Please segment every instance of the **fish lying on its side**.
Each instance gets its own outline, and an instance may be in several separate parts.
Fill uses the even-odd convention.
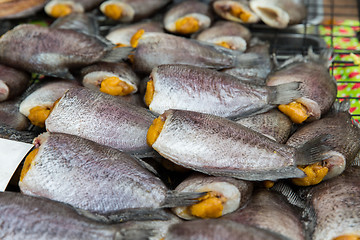
[[[69,71],[71,68],[82,67],[93,63],[102,61],[109,62],[116,62],[127,57],[132,48],[117,48],[113,49],[114,45],[107,41],[98,37],[92,36],[68,29],[49,28],[30,24],[20,24],[3,35],[0,40],[0,62],[8,64],[10,66],[22,69],[31,72],[57,77],[72,79],[74,78]]]
[[[319,240],[350,239],[360,239],[360,166],[352,166],[346,170],[342,175],[323,182],[311,188],[307,196],[308,205],[304,212],[307,214],[308,227],[307,232],[309,234],[308,239]]]
[[[306,7],[303,0],[250,0],[249,4],[251,9],[257,14],[264,23],[271,27],[276,28],[285,28],[290,25],[297,24],[301,23],[305,18],[307,13]]]
[[[97,240],[101,239],[106,240],[137,240],[146,239],[150,234],[150,230],[140,228],[127,230],[126,226],[120,224],[112,225],[100,223],[78,214],[77,210],[65,204],[44,198],[35,197],[13,192],[0,192],[0,207],[1,211],[0,218],[0,238],[3,240],[31,240],[35,239],[44,240],[69,240],[73,239],[82,240]]]
[[[300,210],[297,210],[292,206],[279,194],[266,189],[257,189],[252,196],[248,203],[245,207],[227,215],[221,218],[224,219],[231,220],[240,223],[256,227],[280,234],[293,240],[305,240],[305,229],[300,217]]]
[[[157,208],[181,206],[196,203],[196,198],[201,197],[204,193],[179,193],[169,190],[161,180],[145,169],[131,156],[118,150],[76,136],[58,133],[44,133],[34,140],[35,148],[26,159],[21,174],[19,183],[20,191],[26,194],[41,196],[69,204],[77,208],[100,214],[111,214],[129,209],[138,210],[138,214],[143,213],[143,218],[147,217],[147,211]]]
[[[105,145],[127,152],[147,152],[151,150],[146,143],[146,137],[147,131],[155,117],[151,112],[146,109],[128,103],[117,97],[82,87],[69,89],[55,106],[45,122],[46,128],[49,132],[60,132],[79,136],[96,142]]]
[[[329,149],[321,143],[329,136],[324,136],[308,142],[299,148],[292,147],[278,143],[259,133],[227,119],[212,115],[202,113],[179,110],[168,110],[154,121],[148,132],[147,137],[148,144],[152,146],[159,154],[175,163],[194,170],[212,175],[223,176],[228,176],[248,180],[275,180],[283,178],[299,178],[305,176],[304,172],[297,168],[297,165],[305,165],[311,163],[320,161],[325,157],[320,154]]]
[[[190,220],[198,218],[217,218],[235,211],[236,210],[245,206],[250,198],[253,188],[253,183],[233,178],[208,176],[203,174],[196,173],[191,175],[179,184],[175,189],[177,192],[207,192],[207,194],[200,199],[200,202],[190,206],[184,207],[177,207],[173,209],[174,213],[178,216],[184,219]]]
[[[29,85],[30,80],[31,78],[30,74],[27,73],[23,71],[12,68],[2,64],[0,64],[0,102],[8,100],[16,97],[20,95],[26,90]]]
[[[253,84],[248,81],[242,81],[233,76],[210,69],[180,64],[165,64],[154,68],[150,75],[150,80],[147,84],[147,90],[145,94],[145,102],[149,107],[150,110],[160,114],[169,109],[177,109],[201,112],[224,117],[232,117],[245,116],[265,112],[275,107],[279,104],[287,104],[301,97],[301,93],[298,88],[299,84],[294,82],[289,84],[285,84],[274,87]]]

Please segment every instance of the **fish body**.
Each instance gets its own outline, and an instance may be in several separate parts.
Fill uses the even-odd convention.
[[[303,0],[251,0],[249,3],[250,7],[260,18],[264,23],[271,27],[276,28],[285,28],[291,25],[298,24],[302,22],[306,17],[307,12],[306,7]]]
[[[83,13],[88,11],[98,6],[104,0],[51,0],[49,1],[48,1],[44,8],[44,11],[50,16],[56,18],[63,17],[68,15],[72,13]]]
[[[108,54],[112,53],[112,44],[99,38],[80,33],[75,30],[51,28],[28,24],[21,24],[4,34],[0,40],[0,61],[14,67],[22,69],[31,72],[39,73],[52,76],[72,79],[73,77],[68,70],[71,68],[80,67],[104,60]],[[128,51],[124,55],[119,58],[127,57]],[[115,51],[124,51],[123,47],[122,50]]]
[[[302,83],[301,86],[303,96],[295,101],[302,104],[306,107],[309,117],[307,121],[311,121],[319,118],[330,109],[336,98],[337,92],[337,87],[335,79],[330,74],[328,70],[329,58],[330,50],[324,52],[319,55],[314,54],[310,49],[307,57],[296,57],[291,59],[277,70],[270,74],[267,79],[267,86],[273,86],[282,83],[297,81]]]
[[[290,239],[297,240],[305,240],[305,229],[300,218],[299,210],[297,210],[291,205],[280,195],[275,192],[265,189],[260,189],[255,191],[249,202],[245,207],[238,210],[223,217],[225,219],[271,231],[282,235]]]
[[[360,174],[360,168],[355,166],[346,170],[342,175],[323,182],[311,188],[309,193],[307,195],[308,205],[307,209],[309,226],[308,231],[310,238],[316,240],[331,240],[341,236],[348,235],[358,237],[360,236],[360,200],[360,184],[359,180]]]
[[[251,37],[251,33],[248,28],[240,24],[235,22],[225,21],[218,21],[211,27],[203,31],[196,36],[197,40],[210,42],[222,46],[229,46],[230,49],[241,51],[245,51],[249,42]]]
[[[46,0],[8,0],[6,1],[2,1],[0,4],[0,19],[14,19],[26,17],[30,16],[41,10],[41,9],[45,4]]]
[[[6,101],[0,103],[0,125],[4,125],[9,127],[20,131],[22,130],[26,130],[30,125],[29,121],[28,120],[24,115],[19,112],[19,106],[20,102],[19,98],[14,100]]]
[[[30,239],[49,240],[65,240],[76,239],[81,240],[102,239],[117,240],[126,239],[145,239],[146,235],[146,231],[137,230],[140,235],[136,234],[136,229],[132,234],[128,235],[125,228],[120,225],[109,225],[97,222],[78,214],[76,210],[68,205],[47,199],[30,196],[24,194],[12,192],[0,192],[0,208],[2,213],[0,217],[0,237],[4,240],[26,240]]]
[[[153,82],[154,92],[152,100],[149,105],[149,109],[157,113],[161,114],[168,109],[178,109],[202,112],[224,117],[229,117],[244,116],[256,113],[264,112],[274,107],[281,102],[288,103],[299,97],[296,84],[285,86],[282,90],[273,88],[269,88],[263,85],[258,85],[252,84],[247,81],[241,81],[234,77],[214,70],[194,66],[178,64],[161,65],[153,69],[150,76]]]
[[[75,135],[121,150],[129,152],[145,152],[151,150],[146,143],[146,138],[147,130],[155,117],[147,109],[135,106],[125,102],[119,98],[85,88],[80,87],[71,89],[65,94],[54,108],[45,123],[46,129],[50,132],[60,132]]]
[[[31,78],[29,74],[23,71],[12,68],[2,64],[0,64],[0,102],[20,96],[25,90],[28,86]]]
[[[303,145],[304,149],[298,149],[282,144],[276,142],[263,135],[234,122],[217,116],[202,113],[179,110],[168,110],[158,118],[163,122],[162,129],[157,137],[152,143],[152,147],[164,157],[175,163],[191,169],[211,175],[222,176],[229,176],[241,179],[250,180],[274,180],[282,178],[288,178],[293,176],[304,177],[305,175],[301,170],[296,167],[301,161],[317,161],[317,154],[311,156],[321,144],[317,143],[310,143]],[[315,148],[314,151],[307,148]]]
[[[237,119],[236,122],[245,126],[255,131],[257,131],[275,140],[280,143],[285,143],[289,137],[292,129],[293,124],[291,120],[285,115],[275,108],[264,113],[254,115],[249,117]]]

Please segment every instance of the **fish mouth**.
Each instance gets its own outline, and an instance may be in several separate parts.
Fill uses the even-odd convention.
[[[1,80],[0,81],[0,102],[7,100],[9,96],[9,88],[5,82]]]
[[[289,14],[285,11],[279,7],[276,6],[272,4],[267,3],[263,1],[253,1],[251,2],[250,3],[250,7],[260,18],[264,23],[272,27],[279,28],[285,28],[288,26],[290,19]]]
[[[246,23],[255,23],[259,21],[259,17],[255,14],[246,6],[236,1],[231,1],[225,0],[227,1],[215,1],[213,4],[213,8],[217,14],[221,16],[226,19],[237,22]]]
[[[210,26],[211,22],[211,20],[208,16],[201,14],[197,13],[193,13],[191,14],[187,14],[174,20],[175,21],[165,23],[165,27],[168,31],[183,34],[191,34],[197,32],[198,32]]]
[[[209,41],[210,42],[215,44],[229,49],[238,51],[243,52],[246,50],[247,44],[243,37],[227,36],[223,36],[225,37],[221,37],[215,38]]]
[[[80,4],[73,1],[67,0],[52,0],[45,5],[44,10],[47,14],[48,15],[55,18],[63,17],[70,14],[71,13],[76,12],[81,13],[85,12],[84,7]]]
[[[130,4],[125,3],[115,0],[109,0],[104,2],[99,6],[100,10],[103,14],[111,19],[122,22],[131,22],[134,18],[135,14],[135,10],[131,6]]]
[[[346,159],[344,155],[336,151],[330,151],[323,154],[329,157],[327,159],[322,161],[322,165],[328,168],[329,170],[327,174],[324,178],[323,180],[326,180],[335,177],[339,175],[345,170],[346,164]]]

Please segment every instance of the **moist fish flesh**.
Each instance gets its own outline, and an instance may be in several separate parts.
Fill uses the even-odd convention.
[[[63,17],[68,15],[72,13],[83,13],[92,9],[96,7],[102,2],[105,0],[51,0],[49,1],[48,1],[44,9],[45,12],[50,16],[56,18]]]

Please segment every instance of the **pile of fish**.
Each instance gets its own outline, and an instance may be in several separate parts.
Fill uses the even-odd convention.
[[[337,86],[328,69],[331,62],[331,48],[316,54],[310,47],[306,56],[296,55],[281,63],[269,55],[269,43],[253,37],[249,23],[262,22],[274,28],[285,28],[290,25],[301,23],[307,14],[303,1],[259,0],[172,1],[168,0],[114,0],[100,1],[70,0],[0,1],[0,23],[6,30],[0,39],[0,137],[35,144],[19,168],[8,190],[0,193],[0,239],[260,239],[287,239],[296,240],[319,239],[360,239],[360,165],[358,155],[360,148],[360,129],[349,113],[350,102],[336,100]],[[35,16],[47,20],[40,25],[24,21]]]

